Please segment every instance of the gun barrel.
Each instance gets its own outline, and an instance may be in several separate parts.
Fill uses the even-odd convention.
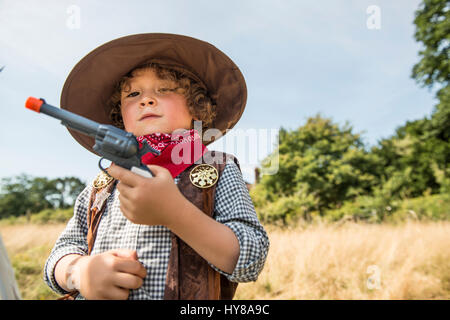
[[[43,113],[60,120],[62,124],[73,129],[90,136],[95,137],[100,124],[96,122],[66,110],[55,107],[46,103],[44,99],[38,99],[33,97],[29,97],[26,102],[25,106],[29,109],[41,113]]]
[[[102,170],[106,170],[101,165],[101,159],[106,158],[123,167],[132,170],[138,170],[137,173],[148,177],[148,175],[141,172],[148,171],[153,176],[152,172],[142,162],[141,157],[148,152],[159,155],[159,151],[154,149],[145,142],[141,149],[136,138],[131,132],[125,131],[112,125],[101,124],[66,110],[55,107],[46,103],[44,99],[38,99],[30,96],[25,103],[25,107],[39,113],[43,113],[60,120],[63,125],[95,138],[95,143],[92,149],[102,157],[99,162],[99,166]]]

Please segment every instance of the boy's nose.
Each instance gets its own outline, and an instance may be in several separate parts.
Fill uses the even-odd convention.
[[[140,106],[145,107],[146,105],[155,106],[156,104],[156,100],[151,98],[147,98],[143,99],[140,103]]]

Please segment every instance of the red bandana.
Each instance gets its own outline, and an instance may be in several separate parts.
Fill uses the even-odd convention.
[[[173,178],[190,166],[195,162],[202,157],[204,153],[208,150],[204,144],[202,144],[202,140],[197,130],[191,129],[178,134],[154,133],[136,137],[140,148],[142,145],[142,141],[146,138],[147,143],[153,148],[161,152],[159,156],[155,155],[150,152],[144,155],[141,159],[144,164],[158,165],[164,167],[169,170]]]

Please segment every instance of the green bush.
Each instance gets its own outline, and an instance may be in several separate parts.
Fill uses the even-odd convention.
[[[426,194],[422,197],[411,199],[406,199],[401,202],[399,207],[397,210],[389,220],[395,221],[408,219],[412,219],[424,221],[450,220],[450,194],[440,194],[432,195]]]
[[[264,223],[280,223],[284,225],[287,225],[299,219],[309,221],[313,220],[313,216],[317,215],[318,200],[314,195],[306,193],[305,188],[302,188],[292,196],[281,196],[272,201],[264,201],[260,198],[258,198],[258,192],[253,193],[255,200],[255,207],[260,220]]]
[[[30,215],[30,222],[33,223],[39,224],[54,223],[62,223],[66,222],[72,217],[73,213],[73,208],[70,208],[66,209],[62,209],[58,210],[46,209],[38,213]]]
[[[379,223],[384,222],[397,223],[409,220],[431,221],[446,220],[450,220],[450,194],[440,194],[430,195],[430,191],[424,193],[422,197],[413,198],[397,199],[392,198],[389,190],[391,184],[386,184],[384,188],[376,190],[374,196],[361,195],[350,201],[345,201],[340,207],[326,210],[320,215],[317,210],[317,201],[312,195],[306,196],[306,193],[298,193],[292,196],[283,196],[278,198],[274,201],[264,201],[264,197],[258,197],[258,192],[253,192],[251,197],[257,199],[254,203],[260,220],[265,223],[288,225],[293,223],[297,220],[303,220],[307,222],[312,222],[319,219],[328,222],[332,222],[348,220],[361,221],[372,223]]]
[[[73,206],[72,208],[62,209],[45,209],[37,213],[33,213],[28,215],[15,216],[11,216],[0,220],[1,224],[9,225],[14,224],[21,224],[32,223],[37,224],[60,223],[66,223],[73,215]]]
[[[280,198],[276,201],[268,204],[259,211],[263,222],[271,222],[282,221],[283,224],[287,224],[291,219],[302,214],[301,203],[296,197],[289,196],[291,197],[284,197]]]
[[[367,222],[380,222],[384,220],[394,212],[398,202],[394,200],[393,201],[387,202],[385,198],[378,196],[379,197],[367,196],[359,196],[353,201],[346,201],[340,208],[336,209],[327,210],[324,216],[327,221],[331,222],[350,218],[356,221],[363,220]]]
[[[345,202],[341,208],[326,211],[325,217],[327,221],[331,222],[348,219],[357,220],[363,220],[367,222],[389,222],[394,223],[403,222],[407,220],[434,221],[443,220],[450,220],[450,195],[446,194],[439,194],[433,195],[425,194],[424,196],[411,199],[397,200],[393,200],[388,204],[381,198],[366,196],[357,197],[354,201]]]

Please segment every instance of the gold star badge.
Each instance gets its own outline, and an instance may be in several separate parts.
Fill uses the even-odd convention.
[[[94,180],[93,183],[93,187],[97,189],[100,189],[108,185],[114,178],[101,171]]]
[[[200,164],[193,168],[190,173],[190,180],[192,184],[200,188],[207,188],[213,186],[218,180],[218,173],[217,169],[213,166],[208,164]]]

